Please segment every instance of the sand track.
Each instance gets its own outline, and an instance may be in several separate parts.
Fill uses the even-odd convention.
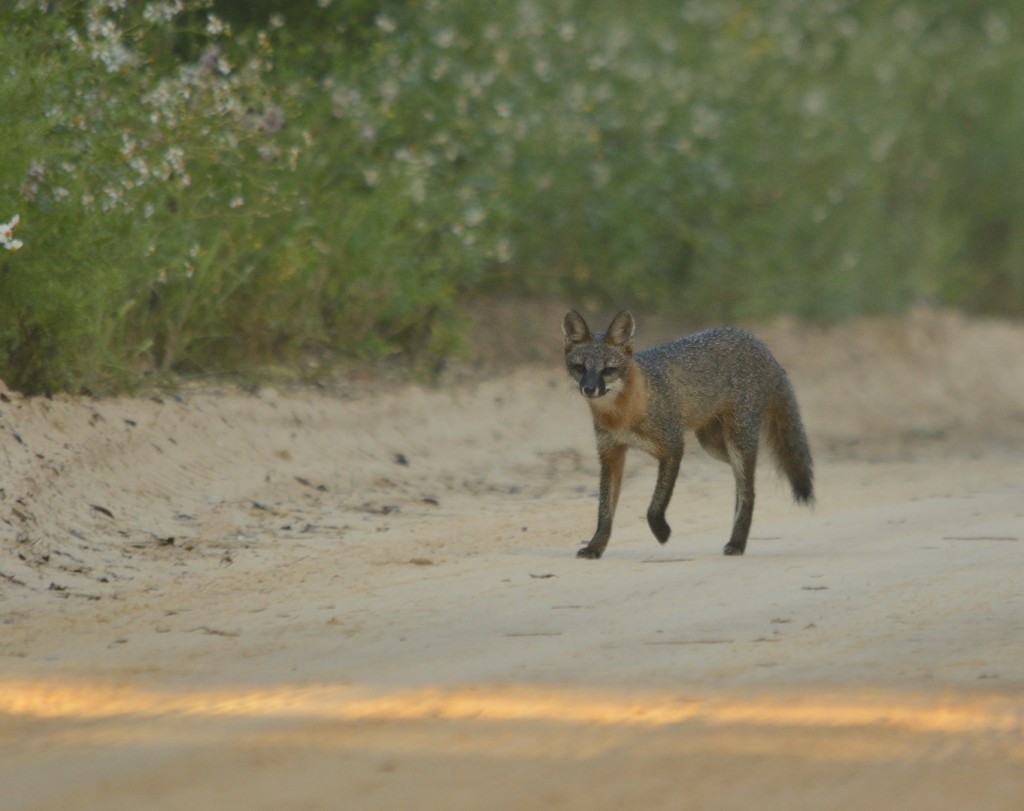
[[[758,330],[790,370],[816,455],[818,504],[814,512],[793,505],[783,484],[764,466],[748,556],[734,561],[718,554],[731,524],[732,474],[691,444],[669,516],[674,537],[659,548],[642,521],[654,474],[652,463],[631,454],[615,534],[603,561],[577,561],[572,554],[593,530],[597,468],[587,414],[558,369],[557,342],[549,359],[439,389],[363,386],[360,395],[195,390],[149,398],[27,400],[7,391],[0,402],[0,776],[5,808],[622,808],[866,807],[1019,809],[1024,803],[1024,495],[1024,327],[922,311],[900,321],[865,321],[825,330],[781,322]]]

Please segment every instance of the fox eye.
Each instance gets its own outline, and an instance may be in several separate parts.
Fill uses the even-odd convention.
[[[581,363],[573,363],[569,365],[570,371],[574,374],[582,376],[586,370],[585,365]]]
[[[604,368],[603,368],[601,373],[603,377],[608,377],[614,374],[618,371],[619,367],[613,366],[609,366]]]

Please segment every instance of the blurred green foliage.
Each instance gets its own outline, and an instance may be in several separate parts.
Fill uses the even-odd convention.
[[[260,364],[408,352],[439,358],[459,342],[459,302],[472,293],[539,293],[666,309],[691,322],[751,319],[783,312],[814,319],[835,319],[929,303],[1008,315],[1024,315],[1024,4],[877,0],[653,2],[624,7],[613,0],[523,0],[493,5],[461,0],[252,2],[81,0],[14,0],[0,11],[0,223],[19,217],[0,248],[0,378],[23,391],[115,389],[158,373],[223,373]]]

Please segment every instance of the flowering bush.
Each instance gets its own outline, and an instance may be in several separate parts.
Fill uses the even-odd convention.
[[[0,232],[0,378],[26,391],[118,387],[153,372],[230,371],[241,366],[329,354],[445,353],[458,337],[458,300],[477,290],[544,292],[669,308],[696,322],[779,313],[828,318],[898,308],[923,300],[1005,312],[1024,312],[1024,219],[1019,184],[1024,107],[1014,102],[1024,48],[1024,11],[1011,4],[783,0],[759,5],[727,0],[622,5],[611,0],[526,0],[490,5],[461,0],[319,0],[315,3],[87,0],[73,4],[17,0],[0,24],[0,107],[19,113],[0,117],[0,214],[14,216]]]
[[[13,229],[17,226],[20,221],[20,216],[15,214],[9,222],[0,224],[0,247],[10,251],[15,251],[23,247],[23,242],[13,237]]]
[[[756,6],[737,0],[643,4],[624,13],[619,3],[522,1],[495,6],[427,0],[410,19],[384,11],[375,20],[381,35],[377,59],[350,74],[333,70],[320,84],[333,98],[334,137],[367,145],[357,163],[368,187],[387,180],[405,190],[418,209],[417,222],[456,238],[475,280],[522,289],[588,294],[649,305],[667,301],[685,317],[707,320],[762,316],[783,310],[821,319],[896,308],[921,300],[979,307],[1024,307],[1024,216],[1013,179],[1023,159],[1014,142],[1024,134],[1024,112],[1006,102],[1024,51],[1023,8],[957,4],[831,2],[810,4],[792,0]]]
[[[291,224],[290,193],[280,179],[294,175],[298,156],[307,145],[302,130],[285,130],[285,111],[274,102],[273,49],[264,31],[236,35],[207,0],[175,0],[132,5],[119,0],[94,0],[49,12],[50,4],[24,1],[0,34],[0,50],[7,58],[0,93],[5,108],[22,112],[0,124],[5,143],[15,145],[0,173],[4,197],[22,203],[26,247],[2,277],[0,343],[8,383],[31,391],[125,383],[148,371],[229,365],[279,337],[245,310],[256,297],[268,297],[282,258],[265,247],[283,237],[273,221]]]

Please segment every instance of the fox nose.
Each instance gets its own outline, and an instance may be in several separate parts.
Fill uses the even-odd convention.
[[[594,385],[582,384],[580,388],[583,395],[589,398],[597,397],[598,393],[598,387]]]

